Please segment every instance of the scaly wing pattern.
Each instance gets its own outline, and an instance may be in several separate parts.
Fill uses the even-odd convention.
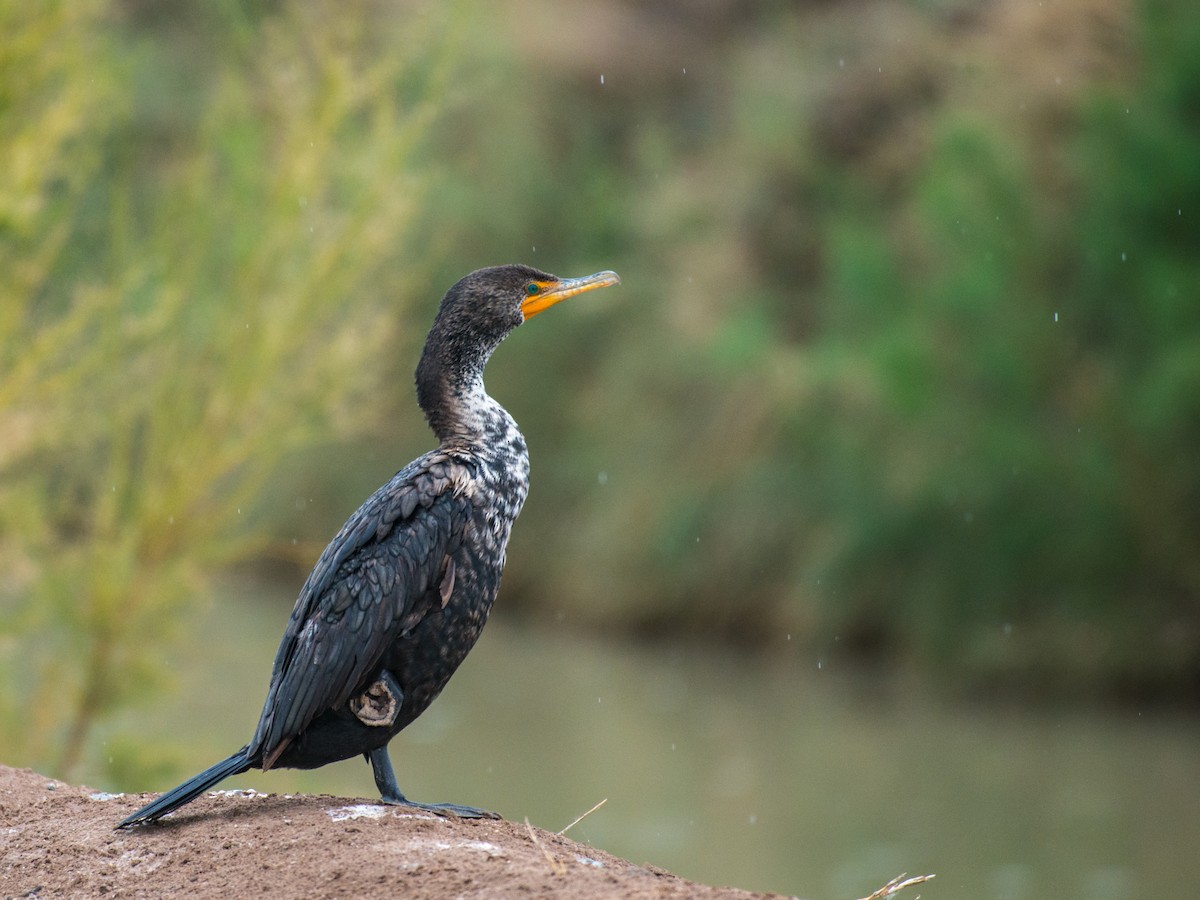
[[[436,450],[412,463],[379,490],[355,512],[324,551],[300,593],[277,653],[266,703],[249,750],[263,753],[263,768],[268,770],[289,743],[323,712],[340,706],[361,689],[400,630],[411,628],[426,610],[421,602],[454,574],[450,558],[459,546],[470,512],[473,476],[468,467]]]

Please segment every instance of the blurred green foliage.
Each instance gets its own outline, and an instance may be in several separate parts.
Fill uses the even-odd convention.
[[[257,509],[267,479],[286,454],[332,432],[352,434],[376,422],[381,360],[398,339],[393,326],[412,299],[396,265],[412,267],[423,182],[412,161],[428,132],[449,59],[442,20],[407,23],[419,45],[402,59],[380,51],[386,35],[331,8],[299,5],[278,11],[235,4],[173,5],[171,12],[134,3],[5,4],[2,9],[3,101],[0,142],[8,158],[0,200],[0,294],[0,549],[5,567],[0,648],[0,753],[7,762],[48,761],[69,775],[97,719],[145,692],[162,676],[158,653],[181,603],[192,602],[204,573],[261,551],[270,533]]]
[[[470,112],[472,127],[453,134],[463,167],[444,200],[461,247],[508,246],[555,262],[587,252],[578,269],[610,265],[622,272],[626,299],[517,337],[526,349],[496,360],[491,380],[534,438],[534,489],[510,556],[505,604],[535,615],[651,635],[686,632],[825,656],[860,656],[936,673],[966,692],[1007,685],[1029,693],[1191,697],[1200,681],[1200,608],[1197,432],[1200,422],[1200,103],[1200,30],[1177,1],[1151,0],[1133,8],[1084,0],[1034,15],[1016,5],[892,10],[868,24],[843,3],[832,10],[709,8],[688,18],[632,13],[608,35],[590,20],[591,42],[568,40],[561,60],[532,56]],[[480,145],[499,133],[509,152],[484,153]]]
[[[518,332],[489,368],[489,386],[523,424],[533,449],[534,489],[511,548],[502,609],[640,635],[702,634],[756,648],[887,660],[971,689],[1003,682],[1042,689],[1186,695],[1200,683],[1200,305],[1200,28],[1180,0],[1074,1],[1025,16],[1012,4],[891,4],[877,19],[854,14],[853,5],[539,8],[373,4],[87,2],[0,6],[0,294],[0,721],[3,759],[77,761],[95,719],[149,690],[161,670],[149,654],[204,575],[296,535],[322,541],[364,494],[409,457],[368,444],[316,463],[299,448],[349,446],[366,433],[415,449],[427,443],[408,375],[439,289],[478,266],[521,259],[567,275],[615,267],[625,285]],[[281,492],[321,503],[267,501]],[[301,569],[320,547],[295,551]]]

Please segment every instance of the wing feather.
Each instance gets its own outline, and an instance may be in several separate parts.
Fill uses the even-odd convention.
[[[402,470],[359,508],[325,549],[302,589],[277,652],[267,698],[250,750],[263,753],[265,769],[271,766],[289,743],[322,713],[346,703],[378,665],[384,653],[400,631],[410,629],[428,609],[421,609],[423,596],[444,586],[447,555],[460,544],[471,506],[469,491],[462,490],[465,474],[451,469],[459,463],[437,458],[436,450]]]

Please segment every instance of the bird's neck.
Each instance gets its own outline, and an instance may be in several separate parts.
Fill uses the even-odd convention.
[[[516,430],[515,422],[503,407],[486,392],[483,380],[483,368],[491,354],[491,348],[483,348],[473,354],[458,354],[450,361],[436,348],[427,347],[417,370],[417,387],[418,401],[431,428],[443,446],[469,446],[477,449],[492,447]]]
[[[447,400],[435,416],[426,411],[427,418],[442,445],[470,446],[476,448],[489,448],[517,427],[515,422],[507,411],[487,393],[481,378],[473,382],[454,385],[449,388],[446,394]]]

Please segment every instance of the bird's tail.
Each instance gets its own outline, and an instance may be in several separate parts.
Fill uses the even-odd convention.
[[[120,823],[117,828],[125,828],[133,825],[152,822],[191,801],[224,779],[247,771],[254,766],[254,761],[248,752],[248,747],[244,747],[233,755],[187,780],[129,816]]]

